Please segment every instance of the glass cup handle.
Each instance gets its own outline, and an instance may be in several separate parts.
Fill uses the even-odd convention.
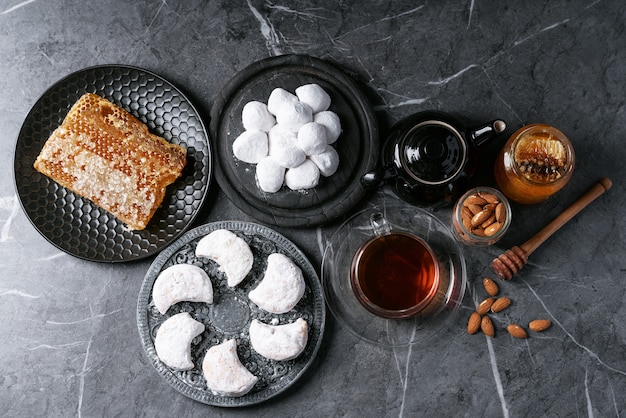
[[[376,236],[380,236],[387,235],[391,232],[391,226],[381,212],[376,212],[371,215],[370,219],[370,223],[372,227],[373,231]]]

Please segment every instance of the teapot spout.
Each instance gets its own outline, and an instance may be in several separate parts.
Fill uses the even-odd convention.
[[[471,130],[470,138],[476,147],[480,148],[485,145],[489,142],[494,139],[506,129],[506,123],[502,120],[495,120],[477,128]]]

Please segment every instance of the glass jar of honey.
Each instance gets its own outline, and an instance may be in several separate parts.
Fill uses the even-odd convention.
[[[513,134],[506,143],[496,159],[494,170],[495,178],[499,188],[506,197],[513,201],[523,204],[535,204],[543,201],[564,187],[571,177],[575,164],[575,154],[571,143],[563,133],[554,127],[543,124],[533,124],[522,127]]]

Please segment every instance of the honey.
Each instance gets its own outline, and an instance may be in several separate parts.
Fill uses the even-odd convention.
[[[34,164],[38,171],[111,213],[133,229],[143,230],[165,197],[166,187],[180,177],[186,162],[186,149],[149,132],[148,127],[122,108],[95,94],[85,93],[72,107],[61,124],[49,137]]]
[[[543,124],[533,124],[521,128],[512,135],[505,145],[496,159],[494,170],[495,178],[500,190],[509,199],[522,204],[535,204],[543,201],[563,188],[571,177],[575,163],[575,156],[573,148],[569,140],[561,131],[551,126]]]

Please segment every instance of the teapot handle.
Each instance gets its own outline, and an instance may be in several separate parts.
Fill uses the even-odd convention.
[[[397,173],[396,169],[392,164],[388,164],[388,165],[380,167],[363,175],[361,178],[361,183],[365,188],[370,189],[378,187],[382,185],[386,181],[393,178],[397,177]]]
[[[506,123],[502,120],[494,120],[482,126],[475,128],[470,131],[470,137],[474,145],[478,148],[482,147],[504,131],[506,128]]]

